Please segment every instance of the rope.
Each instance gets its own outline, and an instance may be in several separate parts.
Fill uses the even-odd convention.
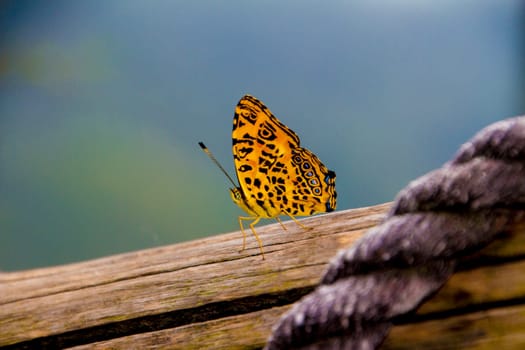
[[[394,319],[414,310],[425,300],[441,288],[454,271],[458,259],[484,247],[514,222],[522,217],[525,206],[525,115],[501,121],[486,127],[460,148],[455,157],[441,168],[431,172],[412,182],[398,194],[391,210],[382,224],[372,229],[353,246],[338,253],[329,265],[323,276],[319,287],[294,305],[276,324],[265,349],[375,349],[381,344],[388,333]]]

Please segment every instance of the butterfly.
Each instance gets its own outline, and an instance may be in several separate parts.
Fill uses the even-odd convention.
[[[306,216],[336,210],[335,172],[326,168],[316,155],[307,149],[300,146],[300,140],[297,134],[277,119],[261,101],[247,94],[237,103],[233,120],[232,149],[239,187],[232,179],[203,143],[199,142],[200,146],[235,186],[229,190],[232,200],[250,216],[238,216],[239,223],[243,237],[242,252],[246,247],[246,235],[242,221],[251,221],[249,226],[258,243],[262,257],[265,260],[262,242],[257,234],[254,226],[263,218],[274,218],[286,229],[278,216],[286,215],[304,229],[308,229],[297,220],[294,216]]]

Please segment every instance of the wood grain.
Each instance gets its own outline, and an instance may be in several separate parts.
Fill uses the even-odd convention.
[[[468,349],[472,350],[515,349],[525,349],[525,305],[491,308],[486,310],[458,315],[442,319],[431,320],[421,323],[394,327],[381,348],[387,350],[401,350],[424,349],[432,350],[443,349]]]

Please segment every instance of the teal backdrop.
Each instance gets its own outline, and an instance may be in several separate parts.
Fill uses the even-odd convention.
[[[5,0],[0,3],[0,270],[14,270],[68,263],[238,230],[237,217],[241,212],[230,200],[227,180],[196,145],[203,140],[233,176],[231,133],[234,106],[246,92],[263,100],[279,119],[300,135],[303,145],[316,153],[329,168],[337,172],[338,210],[389,202],[409,181],[448,161],[460,145],[481,128],[497,120],[525,113],[524,54],[525,5],[521,0],[431,1],[395,0],[371,1],[199,1],[135,0],[47,1]]]

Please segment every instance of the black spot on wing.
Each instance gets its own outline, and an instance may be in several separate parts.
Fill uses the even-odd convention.
[[[239,172],[245,172],[249,171],[253,169],[250,165],[245,164],[241,166],[238,169]]]

